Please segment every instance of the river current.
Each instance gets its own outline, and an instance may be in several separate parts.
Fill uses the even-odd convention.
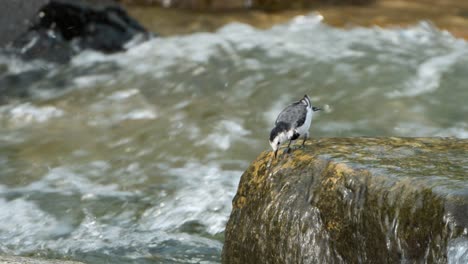
[[[223,232],[240,177],[249,164],[261,151],[269,149],[268,137],[276,116],[284,106],[308,94],[316,106],[328,105],[329,110],[315,114],[310,133],[312,137],[372,136],[445,136],[468,138],[468,43],[424,22],[407,28],[364,28],[338,29],[323,24],[321,16],[312,14],[263,30],[239,23],[228,24],[214,33],[201,33],[153,39],[139,44],[130,43],[127,52],[110,55],[89,51],[82,52],[64,66],[41,61],[25,62],[5,54],[0,56],[0,122],[0,253],[74,259],[89,263],[219,263],[223,242]],[[449,250],[449,259],[468,247],[466,241],[461,241]]]

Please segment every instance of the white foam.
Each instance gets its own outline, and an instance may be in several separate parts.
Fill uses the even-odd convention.
[[[156,112],[151,109],[135,109],[137,110],[133,110],[119,117],[119,120],[130,120],[149,119],[155,119],[158,117],[157,116]]]
[[[241,171],[222,170],[218,164],[213,163],[205,164],[201,164],[197,162],[187,162],[184,167],[169,169],[169,172],[180,185],[173,195],[163,203],[149,209],[144,213],[142,221],[146,228],[169,231],[176,229],[188,222],[195,221],[203,225],[208,233],[215,234],[223,231],[231,209],[231,201],[235,193],[239,175]]]
[[[468,54],[468,50],[461,49],[456,49],[449,53],[444,55],[433,56],[422,63],[419,67],[416,76],[407,81],[403,90],[398,90],[387,93],[386,96],[390,98],[407,97],[411,97],[435,91],[440,85],[441,79],[444,73],[451,69],[454,64],[458,62],[460,58]]]
[[[447,251],[447,260],[449,264],[464,264],[468,263],[468,238],[464,237],[458,237],[460,238],[453,239],[449,241]]]
[[[201,145],[215,146],[221,150],[225,150],[229,149],[234,141],[242,141],[245,137],[251,133],[250,131],[245,129],[238,121],[230,120],[222,120],[214,127],[214,132],[209,134],[203,139],[196,144]]]
[[[52,106],[36,106],[29,102],[17,105],[9,105],[0,107],[0,118],[5,119],[7,123],[14,127],[19,127],[27,125],[33,123],[43,123],[48,121],[53,118],[62,117],[65,113],[64,111],[56,107]]]
[[[80,194],[85,197],[94,196],[133,196],[135,193],[120,190],[118,184],[110,184],[104,185],[90,179],[91,175],[101,175],[110,169],[109,165],[102,161],[97,163],[95,161],[85,168],[89,169],[86,174],[75,171],[70,168],[64,166],[60,167],[50,168],[40,181],[34,182],[24,187],[15,188],[17,191],[24,192],[36,192],[69,194]]]
[[[27,246],[36,244],[38,240],[47,239],[49,235],[54,233],[54,229],[58,226],[58,222],[53,217],[42,210],[33,202],[24,200],[20,198],[9,201],[0,198],[0,239],[2,242],[1,250],[9,251],[8,247],[4,247],[5,244],[12,245],[23,245]]]
[[[88,111],[90,113],[86,116],[93,117],[88,119],[88,124],[93,126],[110,125],[129,120],[153,120],[159,117],[158,111],[154,105],[150,104],[138,89],[132,88],[130,89],[116,91],[104,97],[105,98],[99,97],[97,101],[92,103],[86,108],[82,112]]]
[[[73,81],[74,84],[77,88],[88,87],[96,85],[96,84],[106,82],[104,83],[110,84],[112,83],[113,77],[112,75],[85,75],[87,76],[82,76],[74,78]]]
[[[25,61],[18,58],[14,56],[7,56],[1,53],[0,54],[0,65],[4,65],[7,67],[7,71],[5,71],[9,74],[18,74],[33,70],[41,69],[46,70],[51,70],[57,67],[57,65],[52,63],[40,60],[35,60]]]
[[[448,128],[442,129],[442,130],[435,133],[434,132],[434,136],[448,137],[467,138],[468,138],[468,123],[460,122],[459,122]]]

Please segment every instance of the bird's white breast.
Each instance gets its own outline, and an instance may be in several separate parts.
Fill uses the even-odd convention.
[[[311,124],[312,118],[313,113],[311,108],[309,107],[307,107],[307,112],[306,119],[303,125],[299,127],[296,128],[296,131],[302,136],[305,134],[307,134],[309,130]]]

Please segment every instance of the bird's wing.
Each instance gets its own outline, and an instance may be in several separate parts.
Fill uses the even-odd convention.
[[[291,124],[293,128],[299,127],[303,125],[306,119],[307,111],[307,106],[299,102],[297,102],[290,105],[283,110],[278,116],[275,122],[275,126],[276,125],[281,122],[288,123],[286,124]]]

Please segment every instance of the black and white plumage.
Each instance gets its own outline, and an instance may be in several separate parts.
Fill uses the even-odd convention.
[[[275,159],[280,145],[287,141],[289,141],[287,149],[289,152],[291,142],[301,137],[304,137],[303,146],[309,135],[309,130],[312,118],[313,112],[321,110],[320,108],[312,107],[310,99],[306,94],[302,99],[286,107],[278,116],[275,122],[275,127],[271,130],[269,142],[275,154]]]

